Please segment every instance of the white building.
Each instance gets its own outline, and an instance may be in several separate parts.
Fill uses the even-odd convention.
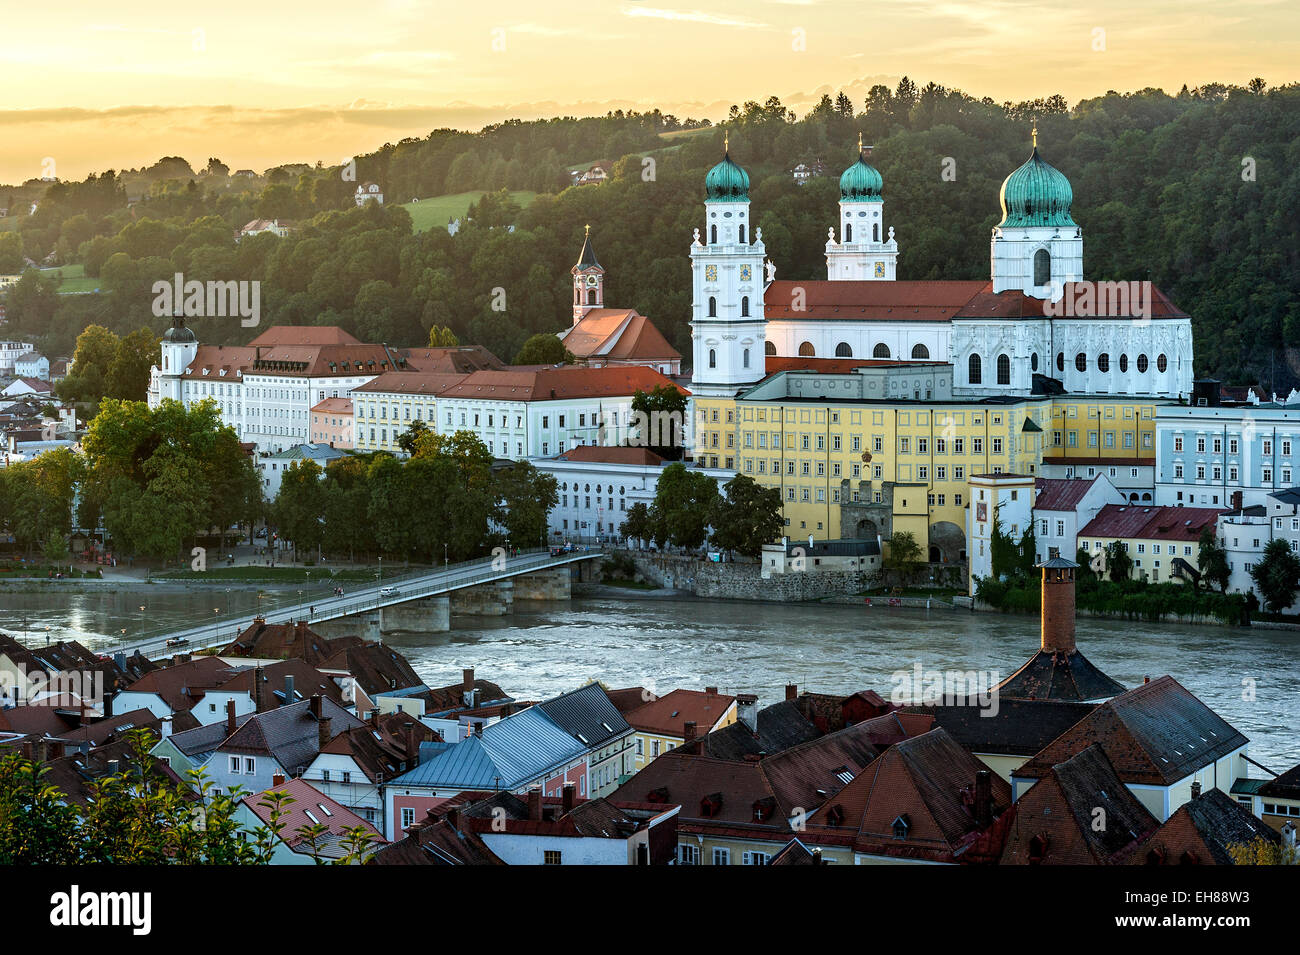
[[[346,452],[324,444],[310,443],[303,443],[278,452],[260,455],[254,462],[259,473],[265,498],[269,501],[274,501],[278,494],[285,474],[293,464],[306,460],[312,461],[320,467],[322,479],[329,463],[347,456]]]
[[[1061,479],[1037,478],[1032,516],[1035,522],[1036,564],[1059,557],[1074,561],[1078,547],[1077,540],[1078,530],[1088,524],[1106,504],[1123,504],[1126,498],[1103,475],[1087,478]]]
[[[359,207],[364,205],[368,202],[373,202],[377,204],[383,204],[383,194],[378,184],[371,182],[359,184],[354,195],[355,200],[355,204]]]
[[[32,378],[45,381],[50,380],[50,363],[48,358],[34,351],[28,351],[14,360],[14,374],[19,377]]]
[[[35,351],[35,345],[26,342],[14,341],[0,341],[0,376],[15,375],[15,364],[18,358],[28,353]]]
[[[552,475],[557,481],[558,503],[549,515],[549,532],[553,539],[575,542],[584,542],[621,536],[620,528],[631,508],[639,502],[649,506],[655,499],[659,477],[665,468],[672,463],[647,448],[639,447],[577,446],[552,458],[534,458],[531,462],[539,470]],[[734,471],[691,468],[714,478],[721,487],[734,476]]]
[[[1090,480],[1097,477],[1104,477],[1130,503],[1150,504],[1154,502],[1154,490],[1156,461],[1146,458],[1101,456],[1094,458],[1077,456],[1045,455],[1042,459],[1037,472],[1040,476],[1051,479],[1073,480],[1077,479]]]
[[[969,478],[970,492],[970,504],[967,510],[967,540],[969,592],[974,593],[976,577],[992,576],[992,561],[991,538],[994,527],[1000,522],[1004,532],[1017,544],[1033,518],[1035,480],[1034,476],[1002,473],[973,475]]]

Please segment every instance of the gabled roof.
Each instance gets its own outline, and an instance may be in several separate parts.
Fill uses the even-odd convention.
[[[578,445],[556,456],[556,461],[600,463],[655,467],[667,464],[667,460],[649,449],[642,447],[590,445]]]
[[[784,700],[759,710],[756,717],[757,733],[753,732],[742,720],[703,736],[696,745],[706,754],[714,758],[740,760],[752,755],[770,755],[822,735],[820,730],[801,712],[796,701]]]
[[[294,852],[310,852],[311,844],[300,830],[318,825],[325,826],[326,833],[317,838],[317,846],[322,858],[338,858],[344,854],[341,842],[349,829],[361,828],[370,835],[373,846],[377,847],[387,842],[373,825],[318,790],[301,778],[290,778],[280,785],[260,793],[244,796],[241,802],[265,825],[270,825],[272,808],[267,797],[272,793],[285,793],[289,798],[280,804],[284,814],[278,819],[282,827],[279,837]]]
[[[193,707],[208,689],[212,689],[235,674],[233,668],[223,660],[209,656],[201,656],[185,662],[151,671],[127,687],[127,692],[156,694],[173,712],[187,711]]]
[[[681,354],[671,346],[652,322],[632,309],[593,308],[571,327],[558,333],[566,349],[578,359],[606,358],[616,360],[630,360],[634,359],[668,361],[681,360]]]
[[[1235,864],[1229,847],[1244,847],[1259,840],[1274,844],[1280,843],[1282,838],[1280,833],[1253,815],[1251,811],[1218,788],[1210,788],[1175,811],[1143,845],[1131,854],[1129,863],[1135,865]]]
[[[204,763],[228,737],[227,721],[223,719],[216,722],[173,733],[168,739],[171,745],[195,763]],[[253,717],[253,713],[246,713],[235,718],[236,730]]]
[[[219,752],[246,755],[271,756],[289,775],[309,766],[319,751],[320,721],[311,713],[312,700],[304,701],[255,715],[244,722],[216,748]],[[361,725],[361,721],[330,699],[322,699],[322,719],[330,720],[330,736]]]
[[[1300,763],[1276,777],[1263,782],[1257,791],[1261,795],[1291,799],[1300,800]]]
[[[992,287],[989,281],[873,281],[786,280],[769,282],[764,292],[764,314],[768,320],[827,320],[951,321],[979,291]]]
[[[347,345],[360,345],[360,341],[339,326],[276,325],[269,328],[250,341],[247,347],[302,346]]]
[[[390,780],[404,771],[417,758],[422,742],[441,742],[440,735],[403,711],[399,710],[370,720],[361,726],[352,728],[336,735],[319,752],[324,754],[349,756],[371,782],[382,782]]]
[[[576,690],[565,693],[536,705],[553,722],[588,749],[598,748],[611,740],[630,732],[631,727],[611,701],[599,683],[592,682]]]
[[[1062,511],[1073,512],[1082,500],[1100,478],[1096,476],[1090,479],[1059,479],[1037,478],[1035,484],[1035,496],[1034,511]]]
[[[1227,509],[1126,504],[1106,504],[1087,526],[1077,532],[1080,538],[1118,538],[1151,539],[1181,542],[1194,542],[1198,540],[1203,529],[1207,527],[1214,529],[1220,516],[1225,513]]]
[[[1164,676],[1118,695],[1099,706],[1013,773],[1016,778],[1042,778],[1053,768],[1094,743],[1099,743],[1120,778],[1127,784],[1170,785],[1246,745],[1249,740],[1168,675]]]
[[[949,705],[928,706],[922,705],[906,707],[905,711],[932,717],[935,725],[943,728],[964,748],[975,754],[1002,755],[1029,757],[1037,753],[1093,710],[1099,704],[1082,702],[1053,700],[1018,700],[999,696],[996,712],[973,699]]]
[[[462,399],[488,399],[500,401],[535,401],[632,396],[638,391],[649,392],[659,387],[668,387],[687,395],[685,390],[652,368],[639,365],[616,365],[597,368],[571,365],[567,366],[547,366],[496,371],[492,370],[476,371],[443,391],[442,397]]]
[[[362,642],[345,639],[330,642],[336,648],[318,665],[324,670],[344,670],[352,675],[358,685],[371,697],[388,690],[424,687],[424,683],[403,655],[381,641]]]
[[[261,711],[301,701],[315,695],[321,695],[341,705],[344,701],[342,690],[335,681],[301,659],[292,658],[260,666],[248,666],[233,671],[219,683],[219,688],[224,691],[246,692],[256,700],[257,676],[261,673]],[[290,700],[286,698],[286,678],[290,675],[294,680],[294,699]]]
[[[697,733],[708,733],[735,703],[735,696],[678,688],[625,714],[627,723],[638,731],[655,733],[676,737],[684,737],[684,724],[689,721],[695,723]]]
[[[1125,687],[1109,677],[1092,663],[1077,649],[1066,652],[1040,649],[1022,666],[998,685],[997,694],[1001,699],[1052,700],[1078,702],[1102,700],[1124,692]]]
[[[1045,864],[1096,865],[1120,863],[1158,827],[1158,822],[1120,779],[1101,748],[1094,744],[1054,767],[1017,800],[1000,862],[1005,865]],[[1104,820],[1104,825],[1096,825],[1099,818]]]
[[[465,374],[456,372],[389,371],[365,384],[352,389],[355,394],[394,394],[416,396],[420,395],[439,396],[451,386],[457,384],[465,378]]]
[[[1011,790],[1007,783],[959,745],[944,729],[938,728],[892,745],[840,792],[808,818],[810,832],[816,826],[832,828],[847,827],[856,830],[855,849],[866,854],[926,859],[946,862],[961,861],[960,857],[986,855],[993,847],[980,843],[987,831],[977,822],[974,792],[979,772],[988,772],[992,816],[995,820],[1011,806]],[[906,834],[900,838],[894,827],[900,819]]]

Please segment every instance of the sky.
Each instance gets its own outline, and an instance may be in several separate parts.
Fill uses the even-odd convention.
[[[213,155],[235,168],[263,169],[287,161],[334,162],[442,126],[472,129],[507,118],[602,114],[611,108],[658,108],[676,115],[722,119],[731,104],[776,95],[803,113],[825,92],[847,91],[859,109],[870,86],[908,75],[921,86],[930,81],[1003,102],[1063,94],[1069,100],[1154,86],[1170,91],[1209,82],[1245,83],[1255,75],[1276,86],[1296,81],[1300,4],[1292,0],[1105,0],[1080,4],[1026,0],[690,0],[492,0],[477,4],[439,0],[287,0],[188,5],[146,0],[62,0],[57,4],[14,4],[6,11],[0,49],[0,182],[12,183],[43,175],[80,179],[93,170],[147,166],[163,155],[182,155],[199,168]]]

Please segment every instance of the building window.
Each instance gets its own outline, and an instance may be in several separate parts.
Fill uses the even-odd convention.
[[[926,360],[930,358],[928,348],[923,344],[916,344],[911,351],[911,356],[913,359]]]
[[[711,370],[717,368],[716,349],[710,349],[708,353],[708,366]]]
[[[401,827],[404,831],[414,825],[415,817],[415,810],[412,808],[403,808],[401,811]]]
[[[1002,354],[997,357],[997,383],[1000,385],[1010,385],[1011,369],[1009,356]]]
[[[708,317],[717,317],[717,310],[716,297],[710,296],[708,300]]]
[[[1045,286],[1050,282],[1051,270],[1050,253],[1045,249],[1040,249],[1035,252],[1033,263],[1034,273],[1034,285],[1038,287]]]
[[[982,381],[981,357],[977,354],[973,354],[969,357],[968,364],[968,383],[973,384],[980,384]]]
[[[815,357],[815,350],[813,345],[809,342],[806,341],[801,343],[798,349],[798,353],[799,357]]]
[[[1076,370],[1082,373],[1087,371],[1087,359],[1085,353],[1080,352],[1076,355],[1075,362]]]
[[[741,303],[741,317],[749,317],[749,296],[742,296]]]
[[[847,342],[841,342],[837,344],[835,351],[835,356],[843,358],[852,357],[852,348]]]
[[[561,860],[562,854],[560,850],[544,850],[544,865],[561,865]]]
[[[883,343],[878,343],[873,350],[873,358],[880,359],[888,359],[891,357],[889,347]]]
[[[713,865],[730,865],[730,849],[725,847],[715,847],[712,853]]]

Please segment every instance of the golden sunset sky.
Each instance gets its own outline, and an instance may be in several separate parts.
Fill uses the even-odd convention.
[[[144,0],[8,5],[0,48],[0,183],[40,176],[47,158],[60,178],[81,178],[91,171],[147,165],[163,155],[182,155],[198,168],[215,155],[234,168],[262,169],[283,161],[331,162],[442,126],[474,129],[503,118],[599,114],[614,108],[659,108],[678,115],[721,119],[731,104],[774,95],[803,112],[824,92],[848,91],[859,110],[869,86],[908,75],[920,85],[932,81],[1002,102],[1062,93],[1069,100],[1157,85],[1174,94],[1182,84],[1243,83],[1257,74],[1274,86],[1296,81],[1300,3],[1290,0],[1109,0],[1079,5],[1027,0],[888,0],[879,4],[846,0],[591,0],[491,0],[478,4],[411,0],[264,2],[241,0],[193,6]]]

